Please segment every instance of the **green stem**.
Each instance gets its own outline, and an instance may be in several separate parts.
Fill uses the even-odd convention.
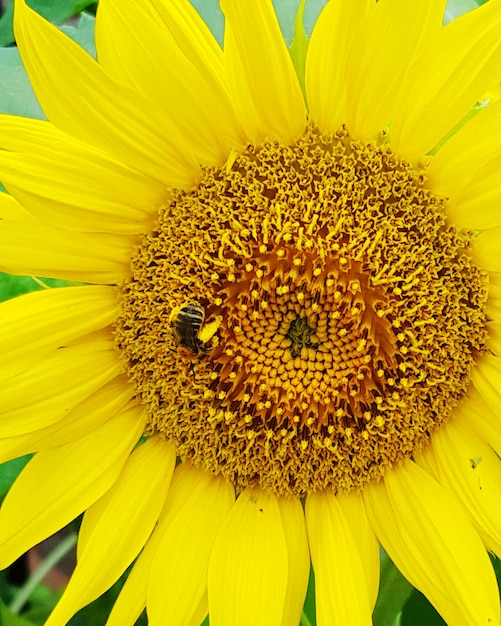
[[[45,577],[70,550],[76,545],[77,539],[77,533],[71,533],[58,544],[36,568],[23,586],[18,591],[10,604],[9,609],[13,614],[19,614],[37,585],[40,584]]]

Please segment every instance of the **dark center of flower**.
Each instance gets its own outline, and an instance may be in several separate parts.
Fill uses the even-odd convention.
[[[326,488],[338,492],[359,489],[425,444],[434,430],[449,419],[452,411],[467,390],[475,357],[485,349],[486,276],[474,265],[468,252],[472,234],[458,231],[444,219],[444,202],[425,188],[425,174],[397,158],[386,143],[366,144],[352,140],[344,129],[333,135],[311,128],[292,146],[269,142],[232,154],[225,167],[206,169],[199,184],[189,192],[172,190],[168,206],[161,209],[155,230],[143,239],[132,262],[133,277],[122,289],[123,312],[116,325],[116,345],[149,415],[148,434],[158,432],[175,443],[180,457],[234,482],[240,489],[252,483],[282,495],[300,495]]]

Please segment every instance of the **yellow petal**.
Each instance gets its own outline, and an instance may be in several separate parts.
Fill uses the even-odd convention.
[[[501,322],[487,322],[488,336],[488,346],[495,356],[500,357],[501,355]]]
[[[194,154],[201,163],[207,165],[223,165],[231,148],[244,142],[244,137],[238,128],[226,89],[219,83],[209,63],[204,59],[203,64],[194,65],[166,26],[150,15],[148,8],[138,3],[125,3],[114,0],[106,0],[100,4],[97,18],[99,63],[119,81],[135,89],[153,102],[167,124],[180,131],[187,151]]]
[[[23,470],[8,493],[0,510],[0,569],[4,568],[26,551],[67,524],[104,494],[116,481],[128,456],[144,429],[145,421],[142,410],[136,407],[131,407],[87,436],[65,445],[38,453]]]
[[[448,624],[456,626],[467,626],[471,624],[499,624],[499,600],[495,576],[484,546],[454,497],[421,468],[410,460],[386,473],[385,479],[378,484],[372,484],[364,489],[364,499],[369,519],[380,541],[392,560],[406,578],[427,597]]]
[[[308,584],[310,568],[310,559],[304,512],[300,501],[296,498],[279,498],[278,502],[281,514],[288,554],[288,580],[281,626],[297,626],[300,622]]]
[[[118,295],[115,288],[107,286],[84,286],[50,289],[29,293],[7,301],[0,305],[0,324],[2,331],[0,350],[2,357],[0,364],[0,379],[7,374],[12,375],[20,369],[61,346],[66,346],[92,332],[104,328],[113,323],[118,314]]]
[[[483,231],[474,239],[472,247],[472,253],[475,260],[480,267],[489,271],[496,272],[501,272],[501,226],[497,226]]]
[[[433,435],[431,447],[435,456],[439,472],[439,481],[457,496],[461,504],[465,507],[487,548],[497,554],[501,554],[501,462],[491,447],[470,428],[465,420],[454,419]]]
[[[133,566],[124,584],[108,618],[105,626],[135,626],[146,605],[146,594],[151,566],[161,540],[162,517],[158,524]],[[149,625],[153,626],[153,623],[149,619]]]
[[[429,151],[459,122],[490,87],[498,81],[501,62],[501,41],[499,27],[501,16],[501,3],[489,2],[482,6],[456,19],[444,28],[439,36],[431,41],[424,54],[413,67],[403,88],[404,97],[393,119],[391,130],[391,141],[397,153],[410,160],[419,158]]]
[[[191,566],[196,581],[201,572],[201,563],[209,545],[213,540],[206,541],[220,525],[226,513],[234,500],[234,490],[225,482],[211,477],[205,472],[198,470],[187,464],[182,464],[176,468],[166,504],[161,514],[158,525],[133,567],[110,615],[107,626],[133,626],[146,603],[147,586],[153,561],[156,559],[160,545],[168,541],[163,537],[170,537],[170,549],[179,557],[175,564],[174,571],[170,575],[166,566],[161,570],[161,577],[168,575],[176,588],[171,592],[175,597],[169,606],[169,625],[171,608],[180,616],[184,615],[187,621],[180,623],[184,626],[198,626],[207,610],[207,564],[203,584],[203,596],[196,592],[197,584],[191,583]],[[189,534],[189,529],[198,524],[196,518],[200,513],[202,522],[208,523],[209,529],[203,528],[200,534]],[[151,626],[165,623],[165,616],[159,615],[153,608],[153,615],[148,615]],[[158,593],[156,578],[151,580],[150,597]],[[176,530],[189,535],[184,543],[173,534]],[[190,595],[186,599],[183,594],[176,596],[176,591],[181,587]],[[195,602],[198,594],[198,602],[195,606],[188,606],[190,598]],[[175,558],[168,551],[165,556],[171,560]],[[162,602],[161,598],[152,598],[152,602]],[[182,521],[188,523],[188,531],[183,527]],[[193,488],[195,497],[187,496]],[[180,611],[176,605],[179,601],[183,605]],[[201,557],[197,557],[197,546],[201,551]],[[175,572],[178,572],[180,580],[176,581]],[[168,593],[170,588],[164,587],[164,593]],[[206,493],[204,487],[209,488]],[[190,621],[190,614],[194,621]],[[199,615],[203,616],[197,621]]]
[[[33,219],[33,216],[10,195],[0,191],[0,219],[7,220],[28,221]]]
[[[176,470],[161,526],[158,530],[162,536],[152,563],[147,592],[147,608],[149,623],[153,625],[162,625],[168,621],[169,626],[199,626],[207,613],[207,575],[210,555],[217,535],[235,499],[233,487],[222,478],[217,478],[184,462]]]
[[[90,433],[115,416],[117,412],[123,409],[135,394],[135,388],[123,377],[118,377],[91,394],[58,421],[35,431],[12,437],[4,437],[0,439],[0,463],[4,462],[23,455],[69,443]]]
[[[364,565],[357,544],[357,540],[352,531],[345,516],[340,502],[331,492],[309,494],[306,500],[306,520],[312,560],[315,577],[317,626],[328,626],[332,624],[356,624],[360,626],[373,624],[371,617],[372,611],[371,600],[364,570]]]
[[[241,626],[281,626],[288,579],[288,561],[287,548],[279,505],[275,496],[266,494],[257,488],[247,488],[240,495],[221,528],[216,540],[209,565],[208,579],[209,611],[212,626],[226,626],[231,623]]]
[[[17,43],[32,86],[43,109],[49,120],[62,130],[113,155],[119,160],[173,187],[190,187],[199,171],[193,155],[181,151],[180,147],[184,145],[181,132],[165,121],[152,102],[136,91],[131,90],[115,81],[78,45],[28,7],[23,0],[17,0],[14,16],[14,24]]]
[[[120,476],[111,489],[86,511],[80,531],[77,555],[77,564],[63,595],[47,621],[45,626],[65,624],[78,610],[104,593],[122,574],[143,547],[156,524],[168,490],[174,468],[176,455],[174,445],[164,442],[158,437],[154,437],[136,449],[129,457],[124,466]]]
[[[90,341],[81,345],[63,348],[55,351],[45,358],[38,361],[30,368],[9,378],[2,391],[2,402],[0,410],[0,432],[2,437],[9,437],[33,431],[47,426],[63,418],[69,412],[98,389],[121,373],[122,367],[111,342],[100,342]]]
[[[494,282],[498,276],[501,278],[501,274],[494,273],[490,273],[489,278],[489,296],[486,305],[486,310],[488,317],[497,323],[501,321],[501,290],[499,286]]]
[[[177,42],[180,48],[193,65],[200,68],[207,66],[211,68],[211,76],[218,86],[218,89],[224,88],[223,52],[207,25],[189,0],[138,0],[139,4],[156,20],[163,26]],[[97,36],[97,46],[100,38]]]
[[[145,607],[146,599],[146,585],[152,560],[154,556],[157,542],[154,543],[155,531],[136,561],[125,582],[106,622],[106,626],[135,626],[139,618]]]
[[[74,230],[99,231],[126,234],[144,232],[165,200],[166,192],[163,184],[120,163],[101,152],[59,131],[50,123],[38,120],[0,115],[0,144],[4,149],[0,154],[0,168],[2,172],[2,182],[9,190],[31,213],[56,225]]]
[[[476,367],[472,371],[472,381],[474,386],[491,409],[495,411],[499,411],[501,382],[501,358],[488,354],[484,354],[477,359]]]
[[[367,13],[373,16],[373,5],[367,0],[351,0],[347,2],[340,0],[331,0],[324,7],[314,27],[306,56],[305,82],[309,111],[314,122],[322,129],[334,132],[347,120],[346,85],[346,60],[350,49],[356,39],[362,23],[367,19]]]
[[[501,452],[501,431],[500,427],[501,413],[501,407],[497,406],[494,408],[489,407],[475,389],[469,390],[469,397],[464,400],[456,410],[457,419],[464,419],[499,455]]]
[[[291,60],[276,17],[271,0],[254,0],[250,3],[239,0],[221,0],[221,8],[226,18],[225,29],[224,53],[228,82],[232,100],[239,120],[249,140],[254,143],[260,143],[266,139],[277,140],[289,144],[302,133],[306,122],[306,112],[300,85]]]
[[[493,159],[499,157],[501,150],[501,101],[485,107],[459,129],[457,133],[442,145],[440,149],[432,159],[426,173],[429,180],[429,186],[436,194],[446,197],[451,197],[467,184],[471,176],[482,166]]]
[[[378,596],[380,576],[380,549],[379,544],[372,528],[369,523],[362,498],[356,493],[349,493],[351,494],[339,495],[337,499],[342,510],[344,516],[353,535],[356,539],[356,545],[360,555],[369,594],[371,610],[373,610]]]
[[[497,157],[476,170],[475,174],[469,178],[469,182],[456,194],[452,195],[446,206],[446,211],[455,227],[476,230],[487,229],[501,225],[501,157]]]
[[[439,480],[439,472],[438,467],[435,456],[432,449],[431,444],[422,449],[414,451],[413,456],[413,460],[429,474],[435,478],[435,479]],[[454,416],[455,419],[460,419],[459,415],[459,411],[455,411]]]
[[[373,5],[373,10],[363,19],[354,44],[348,56],[346,70],[347,94],[347,125],[353,137],[369,140],[376,136],[389,123],[400,106],[403,95],[402,86],[407,75],[415,60],[438,34],[441,28],[445,5],[445,0],[413,3],[390,0],[383,0]]]
[[[67,280],[100,284],[121,284],[130,274],[129,262],[133,247],[137,242],[136,238],[100,233],[79,233],[49,225],[37,220],[29,221],[6,221],[0,221],[0,270],[11,274],[53,277]]]

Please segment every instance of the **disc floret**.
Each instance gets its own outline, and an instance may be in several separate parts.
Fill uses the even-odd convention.
[[[207,168],[197,186],[189,192],[173,190],[170,203],[161,210],[155,230],[143,240],[133,261],[133,278],[122,289],[123,313],[117,325],[117,343],[127,370],[149,412],[149,432],[159,432],[176,443],[180,456],[231,480],[240,488],[256,483],[279,494],[298,495],[326,488],[338,492],[361,487],[426,443],[433,431],[446,421],[467,390],[476,355],[485,349],[485,305],[487,290],[485,275],[473,264],[469,251],[472,234],[457,230],[445,220],[445,202],[425,188],[425,172],[397,158],[386,143],[363,143],[352,140],[344,128],[332,135],[311,128],[292,146],[269,142],[234,153],[225,168]],[[179,350],[168,322],[172,309],[194,301],[203,307],[207,349],[198,353]]]

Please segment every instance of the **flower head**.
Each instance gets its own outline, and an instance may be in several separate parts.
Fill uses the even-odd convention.
[[[85,510],[77,568],[48,625],[65,623],[74,612],[101,594],[137,559],[107,623],[132,625],[145,605],[151,624],[199,624],[209,610],[212,624],[298,625],[312,559],[316,582],[318,624],[370,624],[378,587],[378,539],[403,573],[434,604],[449,624],[500,624],[498,593],[486,549],[501,555],[499,399],[499,326],[500,322],[498,174],[501,104],[476,104],[499,79],[501,5],[495,0],[443,28],[443,3],[431,0],[412,7],[397,0],[330,0],[316,22],[303,64],[293,66],[270,0],[220,2],[227,22],[222,50],[187,0],[101,1],[96,23],[97,62],[18,0],[15,31],[25,64],[48,121],[0,116],[0,177],[10,194],[0,197],[0,268],[14,273],[50,276],[88,283],[22,296],[1,306],[5,389],[0,428],[0,459],[37,452],[15,483],[0,512],[1,563],[5,564]]]

